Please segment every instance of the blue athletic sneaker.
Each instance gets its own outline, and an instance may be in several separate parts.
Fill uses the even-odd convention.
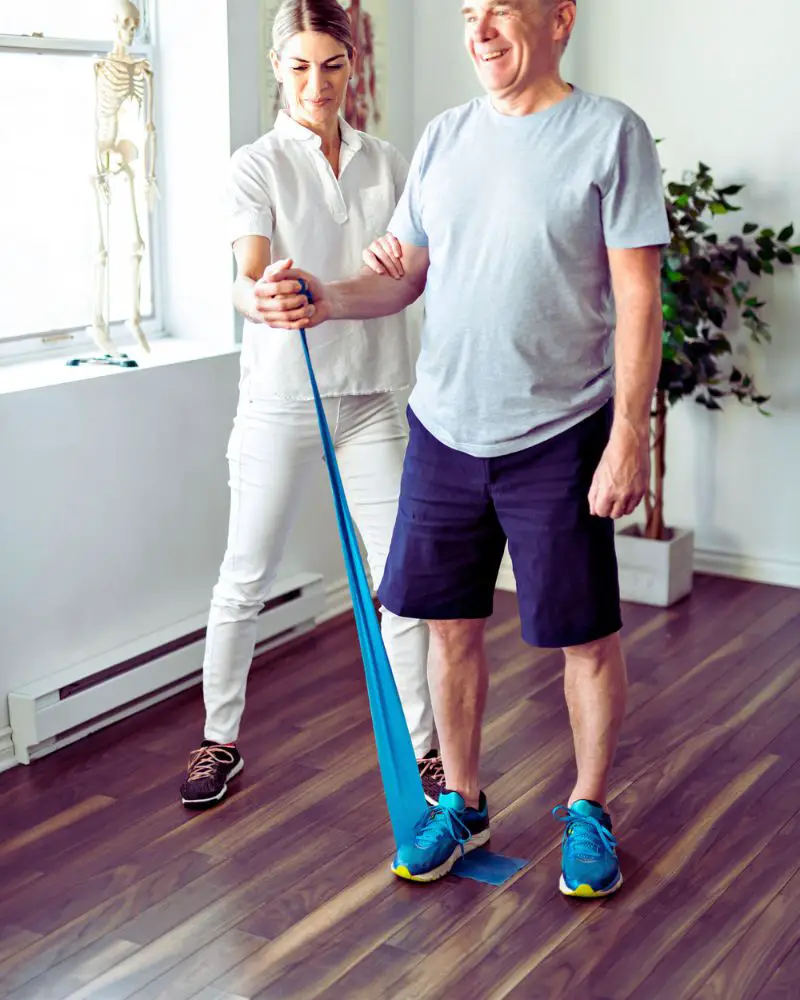
[[[566,825],[562,842],[562,871],[559,888],[564,895],[586,898],[596,898],[610,895],[619,889],[623,881],[616,851],[617,842],[613,836],[610,816],[598,804],[585,800],[578,800],[570,808],[560,804],[553,811],[553,815]]]
[[[413,845],[401,848],[396,855],[391,867],[394,874],[405,879],[422,882],[430,882],[444,877],[464,854],[485,845],[490,838],[488,807],[486,796],[481,792],[478,810],[466,806],[461,794],[444,790],[440,796],[437,805],[429,810],[417,827]]]

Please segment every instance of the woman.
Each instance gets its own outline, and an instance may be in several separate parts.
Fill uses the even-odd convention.
[[[271,62],[287,103],[271,132],[233,154],[231,180],[231,237],[237,268],[232,300],[245,319],[239,406],[229,446],[231,506],[227,549],[212,600],[204,663],[205,739],[191,754],[181,796],[185,806],[208,807],[224,799],[229,782],[244,765],[236,745],[245,701],[246,682],[254,650],[257,618],[275,579],[292,521],[311,473],[320,467],[321,451],[314,406],[300,341],[296,332],[267,328],[262,319],[264,281],[294,257],[325,280],[347,277],[358,268],[364,247],[384,232],[406,181],[407,164],[391,145],[352,129],[339,115],[354,65],[355,54],[349,17],[337,0],[284,0],[274,20]],[[406,435],[394,394],[410,384],[410,356],[404,317],[398,316],[376,321],[324,323],[309,333],[310,349],[354,520],[365,544],[374,583],[382,577],[395,519]],[[433,721],[427,682],[427,625],[382,613],[382,630],[429,800],[435,803],[442,775],[439,754],[433,747]]]

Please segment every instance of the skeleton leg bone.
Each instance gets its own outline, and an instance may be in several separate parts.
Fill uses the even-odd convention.
[[[150,347],[141,325],[141,266],[145,248],[141,232],[138,215],[133,171],[126,158],[120,166],[120,171],[126,175],[129,189],[135,237],[132,249],[132,301],[131,316],[127,325],[139,344],[146,352],[150,353]]]
[[[91,181],[95,197],[98,240],[94,271],[94,316],[90,332],[99,350],[116,357],[119,353],[109,336],[108,318],[105,313],[107,299],[108,261],[107,238],[104,225],[103,210],[108,203],[109,195],[109,179],[107,174],[99,172],[93,176]]]

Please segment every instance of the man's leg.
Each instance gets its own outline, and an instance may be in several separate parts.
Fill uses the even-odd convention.
[[[619,633],[591,643],[565,649],[565,690],[574,742],[577,767],[577,781],[569,800],[570,806],[581,799],[596,802],[606,809],[610,774],[625,713],[627,697],[627,673]]]
[[[478,764],[481,719],[486,692],[486,663],[483,648],[484,622],[492,613],[494,589],[506,542],[488,493],[487,462],[456,451],[437,441],[409,410],[411,433],[405,459],[398,515],[387,565],[378,594],[384,606],[397,615],[427,620],[431,630],[430,684],[440,745],[446,757],[446,776],[449,786],[418,829],[413,843],[400,845],[391,868],[397,875],[416,881],[432,881],[446,874],[463,853],[485,844],[489,838],[489,816],[485,795],[479,791]]]
[[[568,806],[556,809],[565,823],[560,889],[567,895],[604,896],[618,889],[622,881],[606,805],[609,776],[625,710],[626,683],[624,662],[618,636],[621,622],[613,521],[590,514],[588,496],[592,478],[607,442],[612,413],[609,405],[555,438],[496,462],[493,493],[500,521],[508,537],[516,579],[523,638],[533,646],[564,649],[566,656],[565,687],[575,741],[578,779]]]
[[[429,677],[447,789],[460,793],[468,807],[478,808],[480,795],[479,764],[482,721],[488,687],[488,668],[484,642],[485,620],[430,621],[431,647]]]

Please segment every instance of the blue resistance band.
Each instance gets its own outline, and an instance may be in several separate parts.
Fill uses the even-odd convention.
[[[396,847],[413,843],[416,827],[429,808],[425,799],[415,754],[381,633],[354,527],[347,503],[333,444],[312,364],[305,331],[300,329],[301,341],[310,379],[338,525],[363,661],[379,765]],[[465,855],[452,870],[454,874],[499,886],[524,865],[524,861],[506,858],[481,850]],[[301,293],[313,302],[307,283],[301,280]]]

